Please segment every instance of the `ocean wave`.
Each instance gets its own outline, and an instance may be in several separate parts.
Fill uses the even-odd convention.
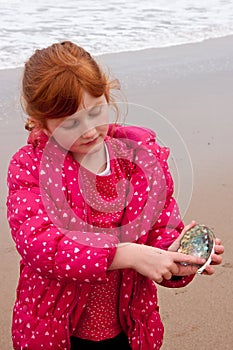
[[[23,65],[26,59],[32,54],[35,49],[45,47],[55,42],[65,40],[72,40],[85,48],[95,55],[109,53],[175,45],[197,42],[207,39],[233,34],[233,2],[226,0],[206,0],[204,5],[202,0],[179,0],[172,2],[161,0],[154,2],[147,0],[141,0],[135,7],[135,0],[125,2],[117,0],[110,0],[103,5],[102,0],[94,0],[88,3],[84,0],[67,0],[64,4],[64,0],[57,0],[55,6],[53,0],[39,0],[35,3],[28,0],[0,1],[0,68],[5,68]]]

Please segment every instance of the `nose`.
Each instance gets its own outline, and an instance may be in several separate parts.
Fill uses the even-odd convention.
[[[94,128],[92,128],[86,131],[82,134],[82,138],[86,139],[90,139],[94,137],[96,133],[96,129]]]

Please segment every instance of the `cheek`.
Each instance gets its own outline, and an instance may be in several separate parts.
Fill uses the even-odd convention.
[[[98,127],[98,129],[99,134],[101,134],[103,138],[104,137],[108,134],[107,133],[109,128],[109,124],[105,124]]]
[[[78,134],[74,134],[71,132],[67,133],[67,132],[58,132],[53,135],[53,136],[57,143],[65,149],[68,150],[70,150],[72,146],[79,138],[80,137],[76,135]]]
[[[100,116],[99,116],[98,120],[101,124],[100,125],[108,124],[109,122],[109,105],[105,105],[102,107],[102,111]]]
[[[108,109],[106,109],[101,115],[99,119],[98,120],[98,127],[99,131],[101,131],[103,133],[107,133],[109,126],[109,116]]]

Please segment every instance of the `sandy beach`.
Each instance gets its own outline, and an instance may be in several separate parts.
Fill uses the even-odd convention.
[[[157,133],[159,141],[171,149],[171,168],[175,182],[175,194],[178,198],[185,223],[193,219],[212,228],[215,234],[222,239],[225,249],[223,264],[217,267],[214,276],[197,276],[190,285],[182,289],[169,289],[158,287],[161,314],[165,328],[165,336],[162,350],[209,350],[218,349],[231,350],[233,342],[233,286],[232,259],[233,241],[230,230],[233,226],[233,192],[232,188],[233,170],[232,154],[233,148],[232,132],[233,128],[232,111],[233,89],[233,36],[223,38],[213,39],[201,43],[99,56],[98,59],[101,64],[109,66],[111,73],[120,80],[123,92],[129,104],[129,109],[126,123],[151,127]],[[6,183],[7,168],[11,155],[26,142],[27,134],[24,130],[23,115],[19,101],[20,80],[22,69],[0,70],[1,93],[0,98],[0,142],[1,156],[0,169],[1,179],[0,188],[1,198],[0,235],[1,243],[0,247],[1,265],[0,283],[1,287],[0,302],[0,350],[12,350],[11,337],[11,318],[19,267],[19,257],[14,246],[7,223],[5,205],[7,192]]]

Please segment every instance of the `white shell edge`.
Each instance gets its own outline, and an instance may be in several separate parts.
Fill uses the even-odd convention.
[[[213,247],[210,255],[205,264],[198,269],[196,273],[199,274],[201,274],[205,269],[205,267],[211,263],[211,256],[214,252],[215,248],[215,244],[213,241]]]

